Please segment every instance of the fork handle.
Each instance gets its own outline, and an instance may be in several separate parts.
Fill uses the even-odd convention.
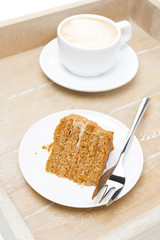
[[[145,96],[142,100],[142,101],[139,107],[135,118],[130,129],[126,139],[125,142],[124,146],[122,150],[121,154],[122,156],[123,152],[124,154],[130,141],[132,137],[133,136],[136,129],[144,113],[147,108],[148,104],[150,100],[150,98],[146,97]]]

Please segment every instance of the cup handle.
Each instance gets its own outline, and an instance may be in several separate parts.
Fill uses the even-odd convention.
[[[130,40],[132,34],[132,30],[130,22],[126,21],[128,20],[125,20],[121,21],[116,23],[116,24],[119,29],[120,29],[121,33],[121,45],[129,40]]]

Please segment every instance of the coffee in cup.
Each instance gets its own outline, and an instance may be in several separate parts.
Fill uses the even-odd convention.
[[[119,49],[121,45],[130,39],[131,35],[131,26],[129,22],[125,20],[120,22],[116,23],[109,19],[105,17],[97,15],[91,14],[79,14],[68,18],[63,20],[59,25],[57,30],[58,44],[59,56],[62,63],[68,70],[75,74],[82,76],[92,77],[97,76],[105,72],[113,66],[116,62],[118,54]]]
[[[82,47],[85,48],[97,48],[104,47],[109,45],[115,41],[118,35],[117,29],[110,23],[105,21],[93,18],[83,17],[77,17],[65,22],[61,28],[61,33],[62,37],[68,41],[76,46]]]

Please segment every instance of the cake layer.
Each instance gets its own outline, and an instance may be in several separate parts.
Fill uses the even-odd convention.
[[[53,173],[60,177],[64,177],[74,181],[79,184],[90,185],[97,185],[100,177],[106,165],[109,155],[113,148],[113,132],[105,130],[98,126],[95,122],[91,121],[84,117],[77,115],[72,114],[61,119],[60,122],[56,128],[54,134],[54,139],[51,153],[48,159],[46,166],[46,171]]]

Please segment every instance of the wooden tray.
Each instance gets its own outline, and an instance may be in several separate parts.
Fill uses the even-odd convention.
[[[0,127],[1,139],[0,146],[1,150],[0,171],[0,208],[15,238],[20,240],[25,239],[50,240],[55,239],[62,240],[81,239],[85,240],[102,239],[116,239],[120,240],[129,239],[159,239],[160,213],[160,194],[159,190],[160,168],[160,81],[160,43],[156,40],[160,40],[160,8],[158,2],[151,0],[93,0],[89,0],[59,8],[53,9],[22,18],[2,23],[0,29],[0,58],[1,103],[0,114],[1,118]],[[151,96],[151,103],[136,133],[144,152],[144,167],[142,175],[135,187],[124,197],[110,206],[93,209],[76,209],[60,206],[45,199],[36,193],[26,182],[21,174],[18,163],[18,149],[23,136],[30,126],[43,117],[54,112],[70,109],[89,109],[109,114],[121,121],[129,127],[133,119],[139,104],[143,96]],[[134,80],[122,87],[112,91],[100,93],[85,93],[72,91],[59,86],[49,80],[42,72],[39,65],[39,56],[43,46],[56,36],[56,29],[59,22],[68,16],[79,13],[94,13],[106,16],[116,21],[123,19],[129,19],[133,27],[133,36],[129,44],[135,51],[139,59],[139,70]]]

